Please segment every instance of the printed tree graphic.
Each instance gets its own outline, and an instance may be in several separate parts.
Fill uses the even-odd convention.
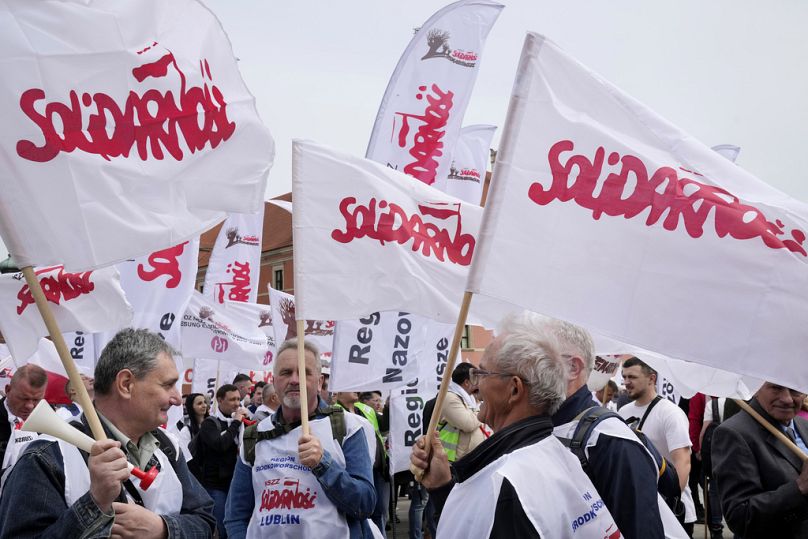
[[[228,248],[240,242],[240,238],[238,235],[238,230],[235,226],[226,230],[226,237],[228,241],[226,248]]]
[[[431,29],[427,35],[427,44],[429,48],[427,52],[422,58],[422,60],[439,57],[449,57],[450,53],[450,48],[448,44],[450,32],[438,29]]]

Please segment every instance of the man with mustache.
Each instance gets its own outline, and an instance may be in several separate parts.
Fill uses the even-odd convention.
[[[275,414],[245,430],[228,498],[224,524],[231,539],[266,536],[279,537],[337,537],[366,538],[373,537],[369,518],[375,507],[376,499],[370,453],[360,417],[329,406],[319,396],[322,380],[319,350],[311,342],[305,342],[305,379],[301,380],[298,373],[296,340],[288,340],[280,346],[274,364],[272,381],[282,404]],[[301,425],[301,384],[305,384],[309,416],[310,434],[303,435]]]

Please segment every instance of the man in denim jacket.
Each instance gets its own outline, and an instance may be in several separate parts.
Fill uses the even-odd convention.
[[[168,408],[181,403],[176,387],[178,373],[173,360],[173,349],[157,335],[144,330],[126,329],[117,334],[103,351],[95,370],[95,405],[109,439],[93,443],[89,457],[70,444],[47,437],[31,444],[19,460],[9,477],[0,500],[0,538],[46,537],[61,538],[82,537],[195,538],[212,537],[215,524],[212,513],[213,503],[202,487],[191,475],[175,442],[156,428],[166,422]],[[136,478],[130,481],[127,460],[145,471],[156,465],[160,471],[151,487],[142,491]],[[174,446],[162,448],[160,440]]]
[[[304,381],[298,377],[296,342],[288,339],[280,347],[274,363],[274,385],[282,404],[277,412],[254,427],[258,434],[267,433],[254,444],[254,462],[247,455],[247,438],[255,433],[246,430],[230,488],[225,513],[225,526],[230,539],[249,537],[336,537],[373,538],[372,524],[368,519],[374,510],[376,500],[370,452],[362,424],[365,420],[353,414],[332,410],[318,395],[322,379],[318,350],[310,342],[305,343],[306,372]],[[301,407],[301,383],[306,385],[310,433],[304,436],[300,427]],[[342,426],[341,433],[335,432],[334,424]],[[335,413],[342,417],[332,423],[332,417]]]

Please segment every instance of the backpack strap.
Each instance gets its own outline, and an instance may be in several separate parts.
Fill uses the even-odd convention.
[[[150,432],[156,438],[159,443],[159,449],[166,455],[173,466],[178,459],[178,454],[175,446],[173,442],[169,437],[166,432],[159,428],[158,428]]]
[[[244,452],[244,459],[252,467],[255,461],[255,447],[258,442],[270,440],[280,437],[297,428],[301,423],[295,422],[287,425],[276,425],[274,429],[267,431],[257,431],[258,423],[245,428],[244,432],[242,445]],[[329,416],[333,439],[341,446],[347,433],[344,413],[344,409],[338,406],[329,406],[331,407],[317,409],[319,414]]]
[[[579,460],[585,472],[589,475],[589,464],[585,449],[589,439],[596,426],[602,421],[610,417],[617,417],[622,420],[619,415],[601,406],[593,406],[581,412],[574,420],[579,420],[571,439],[562,438],[558,438]]]
[[[656,404],[662,400],[662,397],[658,394],[651,402],[640,420],[639,424],[637,426],[637,430],[641,431],[644,424],[647,418],[652,410]]]

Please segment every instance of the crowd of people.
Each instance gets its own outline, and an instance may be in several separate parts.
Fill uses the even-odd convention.
[[[101,353],[93,377],[82,376],[107,436],[86,452],[63,440],[21,428],[45,393],[49,378],[41,368],[30,364],[16,370],[0,403],[0,537],[386,537],[396,516],[396,502],[402,494],[410,497],[409,538],[498,537],[693,538],[695,523],[706,522],[711,538],[808,537],[808,466],[798,454],[732,400],[700,395],[676,404],[656,394],[656,371],[635,356],[622,362],[623,390],[612,382],[594,394],[586,384],[595,360],[591,336],[578,326],[525,312],[505,320],[477,366],[463,362],[454,369],[435,432],[427,432],[436,399],[426,402],[423,413],[424,432],[411,453],[411,470],[391,476],[388,446],[390,408],[380,391],[330,393],[317,346],[305,342],[305,379],[299,378],[296,341],[283,342],[276,355],[271,383],[255,383],[245,374],[217,388],[212,402],[202,393],[179,395],[173,349],[157,335],[144,330],[122,330]],[[777,384],[765,383],[748,403],[768,423],[808,455],[808,422],[800,416],[806,395]],[[90,435],[89,423],[69,382],[63,390],[73,403],[56,409],[57,418]],[[149,487],[131,475],[131,467],[158,473]],[[166,426],[172,406],[183,406],[184,419]]]

